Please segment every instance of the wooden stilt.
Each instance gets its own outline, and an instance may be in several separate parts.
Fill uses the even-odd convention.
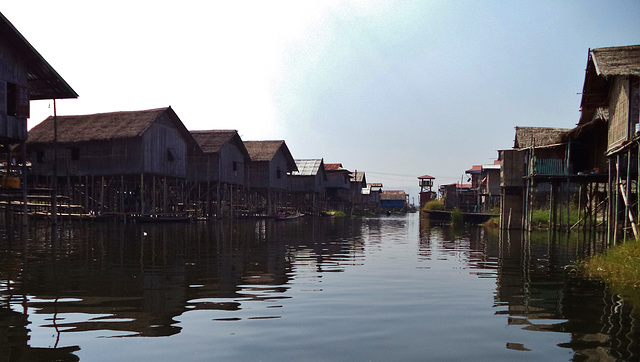
[[[145,213],[145,204],[144,185],[144,173],[141,173],[140,180],[140,209],[141,207],[140,213],[143,214]]]

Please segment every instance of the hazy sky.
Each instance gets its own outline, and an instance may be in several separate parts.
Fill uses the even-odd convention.
[[[512,148],[515,126],[573,127],[579,121],[579,105],[589,48],[640,44],[640,1],[411,1],[263,1],[22,1],[3,1],[0,10],[81,97],[57,102],[58,115],[149,109],[171,105],[188,129],[237,129],[244,140],[284,139],[295,158],[322,158],[329,163],[341,162],[347,169],[367,172],[367,181],[384,183],[385,189],[404,188],[415,197],[418,175],[431,174],[438,185],[459,181],[471,165],[493,163],[499,149]],[[54,112],[50,100],[32,103],[29,129]]]

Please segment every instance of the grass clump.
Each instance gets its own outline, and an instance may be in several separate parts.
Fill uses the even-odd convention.
[[[584,277],[601,280],[608,284],[613,288],[623,289],[634,288],[632,289],[640,288],[640,242],[636,241],[626,241],[624,243],[614,246],[600,254],[593,256],[582,262],[579,266],[579,270]]]
[[[458,209],[454,209],[451,213],[451,220],[453,225],[456,226],[460,226],[464,224],[464,216],[462,212]]]
[[[423,206],[423,210],[444,210],[444,200],[440,199],[438,200],[433,200],[428,202]]]
[[[489,219],[489,220],[482,224],[484,227],[493,228],[499,228],[500,226],[500,217],[493,217]]]

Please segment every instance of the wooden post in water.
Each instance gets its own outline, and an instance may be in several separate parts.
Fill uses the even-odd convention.
[[[163,213],[168,213],[167,196],[168,188],[166,175],[163,180]]]
[[[27,177],[26,154],[26,141],[22,141],[21,144],[22,171],[22,187],[23,215],[22,222],[23,226],[28,226],[28,206]]]
[[[101,176],[100,195],[100,204],[98,209],[98,213],[102,213],[102,212],[104,208],[104,183],[105,185],[104,179],[104,175]]]
[[[145,207],[144,186],[144,173],[141,173],[140,180],[140,202],[141,208],[140,213],[144,215]]]
[[[51,215],[52,225],[55,226],[57,225],[57,158],[58,154],[57,131],[57,120],[56,101],[57,100],[53,99],[54,113],[54,145],[53,149],[54,157],[53,156],[52,180],[51,211]]]
[[[156,214],[156,205],[157,207],[156,200],[156,175],[152,175],[152,214]]]

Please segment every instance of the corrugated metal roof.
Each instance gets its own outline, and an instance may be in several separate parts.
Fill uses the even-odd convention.
[[[478,173],[482,171],[482,165],[473,165],[471,169],[465,171],[465,173]]]
[[[435,177],[428,175],[425,175],[418,177],[418,179],[435,179]]]
[[[298,170],[291,172],[291,175],[296,176],[314,176],[320,171],[320,167],[324,164],[322,159],[296,159],[295,162]]]
[[[485,170],[500,170],[501,166],[500,164],[491,164],[489,165],[482,165],[482,169]]]
[[[340,163],[325,163],[325,171],[334,171],[342,168],[342,164]]]
[[[365,174],[364,172],[357,172],[357,171],[350,174],[350,181],[353,182],[362,182],[366,181]]]

